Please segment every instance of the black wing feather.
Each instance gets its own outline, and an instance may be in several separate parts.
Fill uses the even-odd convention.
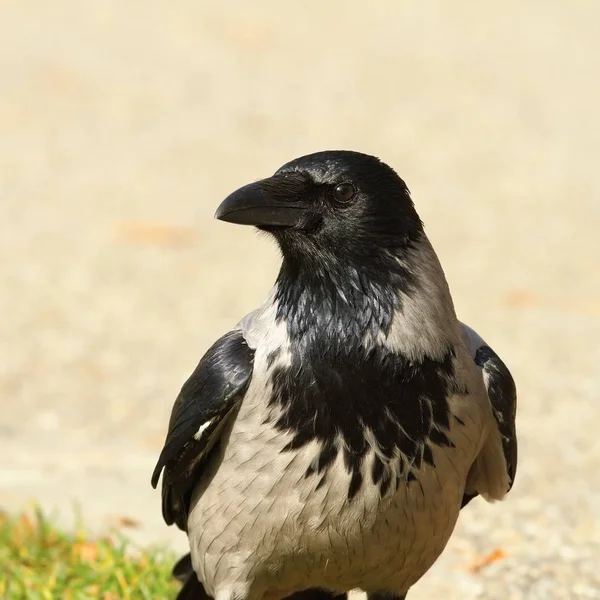
[[[510,479],[510,490],[514,482],[517,468],[518,450],[516,431],[516,422],[517,399],[516,386],[510,372],[504,363],[489,346],[485,345],[478,348],[474,361],[482,370],[487,391],[499,431],[502,437],[503,450]]]
[[[474,361],[481,370],[483,375],[484,381],[495,419],[502,438],[503,450],[510,480],[509,491],[514,482],[517,465],[517,441],[515,424],[517,404],[516,385],[509,370],[496,353],[488,346],[484,344],[478,348],[475,354]],[[478,493],[470,494],[465,493],[461,505],[462,509],[474,498],[478,497]]]
[[[174,404],[165,443],[152,476],[152,486],[156,488],[161,473],[164,469],[162,490],[163,516],[168,525],[175,523],[180,529],[185,530],[191,494],[201,475],[202,468],[208,456],[218,440],[225,424],[247,389],[252,374],[254,351],[247,344],[241,331],[235,330],[224,335],[208,350],[182,388]],[[198,437],[197,433],[202,425],[207,426]]]

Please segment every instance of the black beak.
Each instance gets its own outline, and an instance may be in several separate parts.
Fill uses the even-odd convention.
[[[307,179],[290,174],[274,176],[245,186],[230,194],[219,206],[215,214],[215,218],[231,223],[258,226],[295,227],[300,227],[304,221],[309,207],[308,203],[302,199],[307,188]]]

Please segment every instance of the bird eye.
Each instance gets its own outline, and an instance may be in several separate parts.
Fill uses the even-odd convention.
[[[348,202],[353,198],[355,194],[355,190],[352,184],[348,183],[344,183],[337,185],[334,191],[335,198],[339,201],[344,202]]]

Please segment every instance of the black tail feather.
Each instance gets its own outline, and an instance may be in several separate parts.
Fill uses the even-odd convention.
[[[179,592],[175,600],[213,600],[207,594],[202,584],[198,580],[195,574],[194,574],[188,578]]]
[[[173,577],[181,583],[185,583],[185,582],[194,572],[191,560],[191,554],[189,553],[182,557],[174,566],[172,572]]]
[[[347,596],[346,594],[338,594],[322,589],[313,588],[313,589],[304,590],[293,594],[287,597],[285,600],[346,600]]]
[[[172,572],[174,578],[183,584],[175,600],[213,600],[207,594],[202,584],[198,579],[192,565],[191,559],[191,555],[188,553],[181,558],[175,565]]]
[[[191,560],[191,555],[188,553],[181,558],[175,565],[172,572],[174,578],[183,584],[175,600],[213,600],[206,592],[201,582],[199,582],[193,568]],[[346,594],[338,594],[320,589],[310,589],[294,593],[286,598],[286,600],[346,600]]]

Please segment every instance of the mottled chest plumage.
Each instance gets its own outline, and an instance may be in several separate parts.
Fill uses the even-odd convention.
[[[459,394],[453,375],[453,352],[441,360],[432,360],[416,365],[384,351],[361,357],[360,375],[351,357],[325,359],[319,363],[304,363],[298,370],[293,353],[284,345],[278,352],[266,348],[257,350],[254,376],[224,447],[221,463],[207,489],[197,494],[191,516],[190,536],[195,565],[209,591],[238,563],[255,569],[250,576],[272,590],[280,585],[282,591],[306,584],[344,590],[376,583],[384,576],[395,577],[396,590],[417,580],[439,555],[449,538],[459,511],[467,473],[476,451],[481,431],[466,431],[473,439],[465,445],[465,425],[453,415],[453,398]],[[463,443],[460,451],[455,448],[460,435]]]
[[[329,467],[341,452],[345,468],[351,476],[348,492],[349,499],[353,498],[363,484],[363,465],[368,452],[375,455],[368,484],[378,485],[381,495],[386,495],[392,480],[413,480],[423,462],[434,466],[433,446],[450,447],[454,445],[448,436],[453,418],[449,403],[451,395],[467,393],[466,387],[457,383],[454,371],[455,352],[450,346],[440,360],[424,357],[418,361],[413,361],[378,344],[367,350],[363,347],[340,350],[336,354],[320,353],[318,348],[304,347],[302,353],[291,351],[288,363],[279,366],[276,352],[270,356],[271,393],[268,405],[274,409],[272,418],[275,428],[290,435],[291,439],[283,451],[292,452],[315,440],[322,449],[311,463],[306,474],[321,476],[320,486],[324,484]]]

